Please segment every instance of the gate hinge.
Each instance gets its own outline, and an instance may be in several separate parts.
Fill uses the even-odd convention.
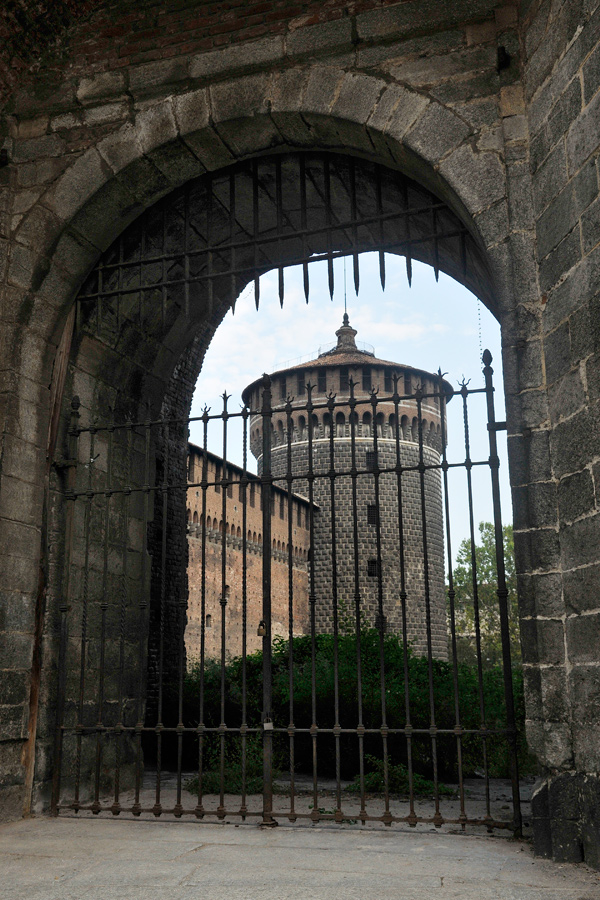
[[[488,423],[487,428],[488,431],[507,431],[507,425],[506,421],[499,421],[492,423]]]

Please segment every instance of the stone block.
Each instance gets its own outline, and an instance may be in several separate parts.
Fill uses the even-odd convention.
[[[175,187],[199,176],[207,170],[182,139],[177,139],[147,152],[147,156],[156,167],[169,181]]]
[[[375,141],[379,132],[383,132],[388,140],[401,143],[407,131],[426,108],[429,101],[418,93],[410,91],[399,85],[389,85],[382,93],[372,113],[367,121],[367,128]]]
[[[583,214],[581,218],[582,245],[583,253],[587,254],[600,244],[600,200],[598,197],[588,208]]]
[[[404,137],[404,143],[419,155],[430,162],[435,163],[446,156],[466,139],[470,133],[470,127],[457,116],[438,104],[432,104],[427,107]],[[445,161],[450,165],[449,173],[453,175],[455,154]],[[467,160],[462,159],[464,165]]]
[[[160,92],[167,85],[180,83],[188,78],[188,58],[179,56],[154,61],[129,68],[129,92],[136,98]]]
[[[552,201],[538,220],[537,230],[539,259],[544,258],[563,238],[573,227],[582,213],[596,197],[598,192],[598,182],[594,163],[588,165],[572,179]]]
[[[77,89],[77,100],[84,105],[88,103],[95,103],[97,100],[120,95],[125,91],[125,73],[121,70],[112,70],[114,71],[100,72],[91,77],[80,79]]]
[[[566,668],[562,666],[544,666],[540,669],[541,681],[541,692],[543,711],[543,717],[546,722],[563,722],[568,721],[571,713],[571,706],[566,682],[567,674]]]
[[[107,183],[77,214],[71,222],[72,233],[80,244],[93,246],[97,251],[107,249],[114,240],[116,222],[126,224],[142,212],[143,207],[128,190],[127,177],[118,176]]]
[[[600,288],[600,247],[591,252],[572,269],[561,283],[556,286],[548,295],[548,300],[543,310],[543,327],[546,332],[553,330],[560,322],[564,320],[574,311],[579,308],[586,298],[594,296]]]
[[[503,86],[500,90],[500,112],[503,117],[510,117],[523,115],[525,112],[525,103],[523,93],[523,87],[519,84]]]
[[[33,651],[33,634],[6,632],[0,645],[0,670],[20,670],[25,673],[30,671]],[[11,561],[18,563],[25,562],[16,558],[6,556],[0,565],[5,569],[9,566],[15,567]]]
[[[522,115],[503,118],[502,125],[504,137],[506,143],[519,142],[525,142],[528,138],[528,130],[526,117]]]
[[[268,111],[268,91],[269,81],[268,76],[262,74],[250,76],[233,81],[214,84],[210,88],[210,93],[212,117],[216,124],[225,121],[263,114]]]
[[[553,145],[550,140],[549,131],[546,123],[539,132],[530,140],[530,159],[532,174],[536,171],[546,158],[551,150]]]
[[[599,604],[598,598],[600,594],[600,564],[591,564],[564,573],[563,579],[565,607],[568,613],[577,614],[597,609]]]
[[[573,416],[568,422],[560,423],[553,429],[551,437],[551,447],[554,475],[559,478],[581,470],[593,459],[597,456],[598,440],[600,436],[600,425],[595,410],[585,409]]]
[[[542,570],[557,569],[559,558],[559,544],[558,535],[553,528],[539,528],[530,532],[531,561],[533,570]]]
[[[556,245],[540,263],[539,277],[541,290],[545,293],[552,290],[581,259],[581,241],[579,233],[579,228],[576,224],[571,231]]]
[[[576,172],[597,148],[599,143],[599,138],[597,125],[600,114],[600,93],[598,93],[580,114],[567,133],[567,155],[570,172]]]
[[[544,734],[544,747],[543,754],[540,754],[540,762],[546,767],[559,770],[573,767],[573,754],[571,725],[554,722],[544,722],[542,726]]]
[[[594,515],[569,524],[564,524],[561,528],[561,560],[565,569],[569,569],[584,565],[598,562],[600,555],[600,515]]]
[[[305,27],[298,28],[287,35],[286,42],[286,54],[291,57],[319,54],[319,52],[338,48],[352,46],[352,19],[347,16],[338,19]]]
[[[151,104],[143,109],[136,111],[134,125],[137,131],[137,140],[143,152],[145,153],[172,140],[177,137],[177,129],[171,100]]]
[[[563,140],[565,134],[577,119],[581,110],[581,87],[579,78],[577,75],[564,89],[554,106],[548,117],[548,134],[550,145],[553,146],[558,142]],[[574,170],[571,166],[569,174],[573,174]]]
[[[581,802],[581,836],[585,862],[593,868],[600,869],[600,776],[592,774],[585,774],[582,779],[580,792]]]
[[[267,66],[283,59],[285,54],[283,36],[275,35],[260,40],[238,43],[212,51],[193,56],[190,61],[190,78],[195,79],[211,79],[217,76],[242,69]]]
[[[583,86],[583,96],[584,104],[587,105],[593,98],[600,87],[600,47],[597,47],[591,55],[586,60],[582,68]]]
[[[557,328],[546,336],[544,343],[544,350],[546,373],[546,377],[549,385],[568,372],[571,368],[570,335],[569,326],[569,322],[564,322]]]
[[[536,429],[546,425],[549,417],[548,400],[546,392],[540,389],[525,390],[519,395],[520,405],[520,424],[523,429]]]
[[[12,162],[19,163],[46,157],[57,157],[62,155],[65,151],[65,142],[63,138],[56,134],[49,134],[38,137],[24,140],[17,140],[13,142],[12,158]]]
[[[545,209],[567,182],[567,164],[564,143],[560,142],[535,172],[532,179],[535,208],[538,215]]]
[[[345,76],[344,70],[336,67],[317,66],[310,73],[303,100],[303,109],[308,112],[320,114],[328,114],[333,106],[340,86]]]
[[[569,617],[566,623],[566,638],[569,661],[573,665],[597,662],[598,650],[600,638],[600,613],[592,613],[584,616],[580,615]],[[574,529],[579,523],[569,527]],[[595,550],[597,556],[597,546]]]
[[[527,504],[530,527],[537,528],[542,528],[556,526],[558,523],[558,512],[557,503],[556,486],[553,482],[543,483],[538,482],[528,486],[527,491]]]
[[[192,132],[196,132],[205,127],[209,124],[210,113],[207,89],[200,89],[183,94],[173,98],[173,109],[179,132],[182,136]]]
[[[114,102],[93,106],[85,110],[83,117],[85,125],[93,127],[102,126],[110,123],[119,122],[123,122],[128,118],[129,112],[129,108],[127,102]]]
[[[55,186],[51,187],[44,196],[44,203],[59,218],[63,221],[69,221],[84,204],[91,197],[107,182],[111,170],[96,149],[92,147],[76,160],[57,182]]]
[[[554,666],[564,666],[565,659],[564,638],[564,630],[562,621],[546,619],[526,619],[521,621],[521,643],[523,655],[523,662],[529,664],[540,664]]]
[[[62,227],[62,222],[54,213],[42,204],[36,204],[22,222],[17,231],[16,237],[18,241],[36,251],[39,256],[49,254]],[[11,250],[11,255],[15,254],[17,245],[13,244]]]
[[[504,166],[497,155],[491,152],[483,153],[474,152],[470,145],[465,144],[441,162],[440,172],[457,192],[469,210],[474,214],[504,197],[506,191]]]
[[[134,125],[128,123],[106,137],[98,143],[97,150],[114,172],[118,172],[139,158],[142,152],[138,142],[138,133]]]
[[[395,34],[404,35],[419,30],[422,22],[435,21],[438,28],[446,27],[465,22],[489,19],[493,15],[494,5],[490,0],[455,0],[440,10],[439,4],[432,0],[409,0],[381,9],[375,9],[360,13],[356,17],[357,34],[360,39],[371,40],[380,37],[388,38]]]
[[[558,573],[547,573],[549,574],[518,575],[518,585],[519,607],[521,615],[529,617],[538,615],[543,617],[556,618],[562,615],[564,611],[562,584],[562,576]]]
[[[594,481],[588,468],[583,471],[564,478],[558,484],[558,502],[561,521],[570,522],[595,510],[595,504]]]
[[[386,85],[382,80],[362,74],[348,73],[342,82],[332,110],[333,115],[363,124],[369,120]]]
[[[581,370],[577,368],[566,374],[556,381],[550,388],[548,392],[550,416],[553,423],[567,418],[582,408],[586,402]]]
[[[510,230],[509,219],[508,205],[505,200],[501,200],[475,216],[474,220],[478,230],[484,242],[487,247],[493,246],[505,240]]]
[[[258,152],[271,150],[283,144],[284,140],[270,116],[266,113],[262,115],[255,115],[241,121],[233,120],[217,123],[216,128],[224,143],[236,157],[242,157]]]

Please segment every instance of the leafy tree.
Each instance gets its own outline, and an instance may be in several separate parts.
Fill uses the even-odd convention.
[[[482,661],[485,668],[502,663],[502,654],[499,603],[497,593],[497,574],[494,525],[489,522],[479,522],[479,541],[474,548],[476,577],[475,582],[478,603]],[[461,662],[472,664],[477,661],[475,599],[471,545],[470,540],[465,539],[461,542],[457,555],[457,563],[453,573],[455,596],[455,611],[458,657]],[[504,559],[508,594],[508,608],[511,657],[513,664],[519,664],[521,660],[513,533],[512,525],[503,526]]]

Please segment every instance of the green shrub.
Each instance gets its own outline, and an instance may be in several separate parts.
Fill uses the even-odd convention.
[[[406,659],[402,642],[397,635],[386,635],[381,646],[379,631],[364,628],[357,634],[340,635],[337,642],[338,720],[342,728],[356,728],[359,720],[357,655],[360,641],[362,722],[366,729],[380,729],[383,715],[380,657],[384,659],[385,717],[388,728],[403,728],[406,723],[406,693],[409,701],[410,723],[414,729],[429,729],[431,722],[430,676],[433,687],[433,701],[436,727],[453,733],[436,734],[439,780],[453,782],[457,780],[457,740],[453,732],[456,723],[453,665],[447,661],[431,660],[431,673],[427,659],[408,651]],[[297,728],[309,728],[313,722],[312,671],[312,643],[310,635],[287,640],[275,639],[272,652],[273,718],[276,728],[285,728],[291,720]],[[250,727],[261,728],[262,692],[262,653],[256,652],[245,659],[235,658],[226,663],[224,674],[224,720],[230,728],[242,725],[244,673],[245,677],[245,722]],[[492,733],[506,728],[503,676],[501,666],[490,666],[482,674],[486,726],[493,732],[485,739],[489,775],[497,777],[509,776],[509,745],[505,735]],[[335,685],[336,649],[333,635],[321,634],[315,637],[316,724],[329,729],[335,723],[336,695]],[[318,770],[322,777],[335,777],[337,750],[342,779],[353,781],[359,769],[358,741],[355,734],[341,734],[337,743],[334,735],[321,733],[317,736]],[[457,674],[460,721],[463,729],[479,729],[482,723],[477,667],[460,663]],[[215,661],[206,661],[203,678],[204,725],[215,728],[221,721],[221,666]],[[189,667],[184,686],[184,721],[187,726],[199,724],[200,668],[197,662]],[[433,775],[432,741],[428,733],[412,735],[413,772],[425,778]],[[532,770],[523,735],[524,712],[522,671],[515,667],[513,677],[518,733],[518,752],[522,770]],[[467,733],[462,738],[463,775],[468,776],[483,768],[483,738]],[[406,736],[390,733],[387,739],[390,766],[401,781],[407,761]],[[312,773],[312,738],[307,734],[297,734],[294,740],[296,772]],[[225,739],[226,767],[233,782],[241,770],[240,735],[228,734]],[[218,771],[220,763],[219,736],[205,738],[205,769]],[[289,737],[275,732],[274,747],[277,769],[288,770]],[[364,753],[376,760],[382,758],[382,736],[368,733],[363,738]],[[256,779],[261,778],[260,734],[255,739]],[[197,768],[197,745],[183,763]],[[290,699],[290,658],[293,675],[293,695]],[[376,780],[378,767],[371,763],[370,773]],[[408,673],[408,691],[405,685],[405,665]]]

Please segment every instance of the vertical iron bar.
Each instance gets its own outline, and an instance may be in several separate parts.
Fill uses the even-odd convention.
[[[161,797],[162,736],[163,724],[163,687],[164,665],[164,633],[166,617],[166,599],[167,583],[166,579],[168,510],[168,482],[170,458],[170,431],[168,422],[163,424],[163,477],[160,489],[162,497],[161,526],[161,565],[160,598],[159,645],[158,699],[156,732],[157,738],[157,759],[155,801],[152,811],[155,816],[160,816],[162,812]]]
[[[356,641],[357,679],[357,727],[356,731],[358,739],[359,757],[360,808],[359,817],[363,825],[367,818],[365,791],[364,744],[365,729],[363,719],[362,661],[361,646],[361,608],[359,552],[358,515],[358,494],[357,481],[358,473],[356,455],[356,431],[357,415],[356,411],[357,401],[355,397],[355,382],[350,375],[349,382],[349,398],[348,403],[350,412],[351,458],[352,506],[353,538],[354,572],[354,594]]]
[[[516,721],[515,713],[508,613],[508,593],[506,582],[499,477],[499,461],[496,438],[492,357],[490,351],[486,349],[483,354],[487,409],[490,456],[490,466],[494,515],[495,544],[499,610],[500,614],[505,698],[511,760],[511,778],[513,802],[513,826],[516,837],[522,834],[522,819],[520,801]]]
[[[65,515],[65,543],[62,584],[62,596],[59,603],[60,619],[60,634],[58,668],[59,678],[58,685],[56,726],[54,750],[54,764],[51,809],[52,815],[57,815],[60,795],[63,741],[64,714],[66,697],[68,622],[67,616],[71,590],[71,558],[73,535],[73,522],[75,514],[76,500],[74,493],[77,484],[78,458],[78,426],[80,402],[79,397],[72,397],[71,405],[68,444],[69,467],[67,471],[65,495],[66,506]]]
[[[433,674],[433,665],[429,571],[429,557],[427,531],[425,472],[422,407],[423,391],[420,384],[415,393],[415,397],[417,405],[419,453],[419,461],[418,465],[420,488],[422,535],[424,592],[425,600],[428,673],[429,691],[430,726],[435,804],[435,810],[433,822],[436,827],[442,826],[443,820],[440,811],[437,750],[437,729],[435,717],[435,694]]]
[[[92,805],[92,810],[96,815],[100,810],[99,794],[100,788],[100,777],[102,757],[102,737],[104,733],[103,718],[105,671],[106,639],[106,617],[108,605],[107,599],[109,595],[108,582],[109,539],[110,517],[110,503],[112,495],[112,475],[114,428],[111,424],[108,431],[107,467],[104,513],[103,542],[104,540],[103,556],[102,597],[100,606],[101,614],[100,657],[98,694],[97,703],[95,772],[94,801]]]
[[[288,680],[289,702],[289,722],[288,726],[289,746],[290,800],[290,821],[296,821],[295,810],[295,762],[294,689],[294,615],[293,552],[293,487],[292,454],[293,427],[292,414],[292,398],[288,394],[286,406],[287,449],[286,472],[286,478],[288,494],[288,647]]]
[[[242,497],[242,634],[242,710],[241,733],[242,757],[242,793],[240,811],[244,822],[247,812],[246,792],[247,752],[247,567],[247,486],[248,482],[247,459],[248,435],[248,422],[250,414],[248,407],[244,406],[242,411],[243,429],[243,454],[241,483]]]
[[[330,536],[332,552],[331,563],[331,586],[333,615],[334,669],[334,730],[335,752],[336,790],[336,799],[335,820],[340,823],[343,819],[341,805],[341,757],[340,738],[341,734],[339,692],[339,634],[338,611],[338,576],[337,553],[336,516],[336,498],[335,485],[336,475],[334,443],[335,394],[330,390],[327,401],[330,419],[329,450],[329,474],[331,521],[331,529]]]
[[[313,809],[311,815],[312,820],[316,822],[320,820],[318,797],[317,714],[316,689],[316,598],[314,524],[314,454],[313,447],[314,433],[312,393],[314,386],[310,382],[306,385],[307,395],[308,446],[308,458],[307,476],[309,508],[309,601],[311,652],[311,722],[310,731],[312,742]]]
[[[380,165],[376,164],[376,191],[377,213],[379,220],[379,237],[380,247],[384,245],[383,205],[382,194],[382,174]],[[380,279],[382,290],[385,290],[386,273],[385,270],[385,250],[379,249],[379,265]]]
[[[480,619],[479,606],[478,583],[473,502],[472,477],[472,462],[470,452],[470,443],[468,409],[467,403],[468,393],[467,383],[463,381],[460,393],[463,401],[463,412],[465,447],[465,468],[467,479],[467,487],[469,514],[471,569],[472,577],[473,599],[476,645],[479,703],[480,711],[485,787],[486,807],[486,814],[485,819],[491,821],[490,792],[487,747],[487,729],[483,677]]]
[[[406,245],[406,268],[409,287],[412,286],[412,266],[411,243],[411,227],[409,207],[408,188],[406,177],[402,177],[403,197],[405,208]]]
[[[226,679],[226,627],[227,587],[226,583],[227,573],[227,504],[229,484],[227,466],[227,427],[229,415],[227,409],[228,396],[225,391],[222,396],[223,402],[223,411],[221,415],[223,423],[222,432],[222,458],[221,481],[222,505],[221,562],[221,595],[220,599],[221,615],[221,639],[220,718],[219,734],[220,754],[220,800],[218,810],[218,814],[221,819],[225,814],[224,794],[225,764],[225,732],[226,726],[225,717]]]
[[[174,809],[174,815],[180,818],[183,812],[182,800],[182,773],[184,728],[183,715],[183,692],[184,672],[185,642],[184,638],[186,618],[187,600],[180,598],[176,608],[179,619],[178,623],[179,629],[179,644],[178,648],[179,660],[178,683],[178,713],[177,736],[177,776],[176,801]]]
[[[439,248],[438,239],[437,216],[436,210],[433,206],[431,211],[432,215],[432,230],[434,246],[434,274],[437,283],[439,280]]]
[[[204,814],[203,801],[204,729],[204,695],[205,643],[206,597],[206,552],[207,530],[206,524],[207,514],[208,463],[207,437],[209,417],[209,408],[205,405],[202,413],[203,437],[201,489],[202,493],[202,534],[201,557],[201,631],[200,654],[200,667],[198,737],[198,785],[197,802],[195,813],[197,818],[202,818]]]
[[[235,249],[234,242],[236,223],[236,176],[234,171],[229,175],[229,226],[230,248],[230,266],[231,274],[230,287],[232,302],[232,312],[235,312],[235,307],[237,296],[237,288],[235,270]]]
[[[121,810],[119,797],[120,793],[120,773],[122,742],[123,714],[123,699],[125,656],[125,620],[128,591],[128,551],[131,486],[132,448],[132,424],[129,419],[126,428],[126,440],[127,444],[125,478],[125,488],[122,494],[123,531],[123,544],[120,601],[119,632],[119,663],[118,686],[118,718],[115,739],[115,774],[114,797],[111,812],[117,816]]]
[[[77,737],[75,772],[75,791],[73,807],[77,813],[79,809],[82,745],[84,724],[83,720],[85,691],[85,675],[87,640],[87,627],[89,588],[90,527],[91,509],[94,494],[92,488],[92,468],[95,451],[95,428],[89,428],[90,441],[89,459],[87,465],[88,470],[86,503],[84,513],[84,565],[81,634],[80,667],[78,708]]]
[[[355,292],[358,297],[359,291],[360,276],[359,269],[358,241],[357,222],[357,203],[355,158],[351,156],[349,160],[350,172],[351,217],[352,221],[353,265],[353,272]]]
[[[371,388],[371,396],[374,460],[373,474],[376,515],[376,549],[377,571],[377,600],[378,604],[377,623],[377,629],[379,633],[379,651],[381,706],[381,724],[380,731],[382,738],[385,807],[382,819],[386,825],[391,825],[391,817],[389,805],[389,770],[388,747],[388,731],[386,709],[385,664],[385,640],[386,622],[383,603],[383,582],[381,536],[380,493],[380,476],[377,411],[378,401],[376,388]]]
[[[400,591],[402,626],[405,712],[405,732],[407,748],[407,763],[409,790],[409,814],[407,818],[408,824],[412,827],[416,826],[417,820],[414,803],[414,784],[412,742],[412,731],[410,704],[410,682],[407,615],[406,565],[403,508],[403,487],[402,480],[403,470],[400,443],[400,396],[398,390],[398,376],[395,372],[393,376],[394,390],[393,400],[395,409],[396,427],[395,434],[398,518],[399,563],[400,567]]]
[[[212,234],[213,198],[213,178],[212,173],[208,173],[206,185],[206,238],[207,272],[208,314],[211,317],[213,310],[214,287],[213,282],[213,261]]]
[[[276,197],[277,219],[278,241],[277,245],[280,259],[282,255],[282,250],[281,235],[283,227],[283,208],[282,185],[282,174],[281,157],[277,157],[275,162],[276,172]],[[280,305],[283,308],[284,294],[284,270],[282,264],[278,268],[278,289]]]
[[[165,329],[166,325],[167,299],[166,274],[166,239],[167,223],[166,205],[163,204],[162,215],[162,237],[161,292],[161,306],[162,328]]]
[[[326,235],[328,282],[330,297],[333,301],[334,285],[334,277],[332,251],[331,218],[331,183],[330,174],[329,157],[325,156],[323,162],[324,191],[325,205]]]
[[[190,193],[186,190],[184,196],[184,311],[186,320],[189,320],[190,313],[189,296],[190,269],[189,262],[189,234],[190,230],[189,213],[189,201]]]
[[[308,303],[309,297],[309,278],[307,256],[308,258],[308,251],[306,238],[307,222],[307,204],[306,181],[306,168],[305,157],[301,153],[299,160],[300,203],[301,213],[302,249],[303,284],[306,303]]]
[[[438,372],[438,393],[440,413],[441,433],[441,444],[443,491],[445,516],[446,548],[448,564],[448,597],[450,613],[450,624],[452,655],[452,663],[455,717],[455,731],[456,737],[460,808],[459,821],[464,831],[466,820],[464,781],[462,761],[462,736],[463,732],[460,715],[458,661],[456,634],[455,596],[452,549],[451,538],[447,450],[446,401],[442,372],[440,368]]]
[[[272,408],[271,379],[264,373],[262,381],[262,445],[263,449],[261,485],[263,505],[263,543],[262,550],[263,560],[262,581],[264,634],[263,639],[263,813],[262,825],[270,826],[276,824],[272,816],[273,795],[272,772],[273,738],[272,703],[271,586],[271,518],[272,487],[271,452]]]
[[[143,764],[142,757],[142,736],[145,714],[143,699],[144,694],[145,674],[146,638],[145,640],[146,612],[148,608],[149,577],[148,530],[150,514],[150,499],[151,495],[150,476],[150,459],[151,437],[150,411],[148,408],[144,427],[144,461],[143,492],[143,518],[140,602],[139,606],[141,626],[139,632],[139,656],[138,663],[139,667],[136,703],[136,751],[135,774],[135,796],[132,811],[135,816],[139,816],[141,812],[140,796]]]
[[[258,247],[259,225],[259,210],[258,187],[258,160],[255,158],[252,163],[253,208],[253,259],[254,281],[255,304],[257,311],[259,307],[260,291],[260,283],[258,269]]]

